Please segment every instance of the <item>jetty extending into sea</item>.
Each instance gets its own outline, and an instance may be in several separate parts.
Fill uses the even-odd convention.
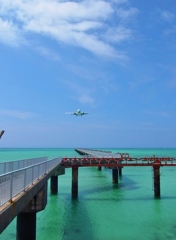
[[[159,158],[156,156],[138,158],[132,157],[127,153],[113,153],[109,151],[106,151],[91,149],[76,148],[75,151],[80,154],[81,157],[66,157],[62,158],[60,157],[48,160],[47,157],[28,159],[17,161],[0,163],[0,234],[6,228],[15,217],[17,217],[17,227],[16,240],[36,240],[36,216],[37,212],[44,210],[47,203],[48,180],[50,179],[50,190],[52,194],[58,194],[58,176],[65,174],[65,168],[72,168],[72,183],[71,190],[72,198],[78,198],[78,169],[82,167],[97,167],[100,172],[103,166],[112,170],[112,180],[113,184],[118,184],[118,180],[119,176],[122,176],[122,169],[125,167],[153,167],[154,198],[160,198],[160,167],[176,166],[176,158],[164,157]]]

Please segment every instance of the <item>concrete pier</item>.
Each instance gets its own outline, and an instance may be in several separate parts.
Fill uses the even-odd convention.
[[[118,183],[118,168],[113,168],[112,171],[112,179],[113,183]]]
[[[153,167],[154,173],[154,194],[155,198],[160,198],[160,166],[155,166]]]
[[[50,190],[52,194],[57,194],[58,192],[58,176],[65,174],[65,168],[61,166],[60,166],[51,177],[50,185],[51,183],[50,188]]]
[[[51,161],[42,162],[44,168],[40,168],[40,164],[31,163],[31,169],[28,173],[28,167],[22,168],[19,169],[20,175],[16,175],[16,171],[6,173],[8,177],[6,180],[3,175],[6,171],[6,163],[3,168],[4,172],[1,177],[1,191],[2,197],[0,203],[0,235],[15,217],[17,217],[17,228],[16,239],[19,240],[27,239],[34,240],[36,239],[36,217],[38,211],[44,210],[47,202],[47,181],[51,178],[50,185],[51,193],[58,194],[58,176],[64,174],[65,174],[65,169],[72,168],[72,198],[78,198],[78,169],[84,167],[97,167],[99,171],[103,167],[110,169],[112,169],[112,182],[115,183],[113,188],[117,188],[118,179],[122,174],[122,167],[149,167],[153,168],[153,178],[154,194],[155,198],[160,198],[160,167],[176,167],[176,158],[171,157],[161,157],[159,158],[154,155],[151,157],[145,157],[141,158],[131,157],[127,154],[116,154],[106,151],[84,149],[77,152],[86,156],[80,157],[58,158],[50,160]],[[14,190],[14,195],[9,193],[13,193]]]
[[[119,169],[119,176],[122,176],[122,167],[117,168]]]
[[[58,176],[52,176],[51,179],[51,183],[50,190],[52,194],[57,194],[58,192]]]
[[[42,188],[33,198],[27,205],[17,216],[16,239],[19,240],[36,240],[36,213],[40,211],[44,210],[47,203],[47,181],[46,183]]]
[[[72,198],[77,198],[78,196],[78,166],[73,166],[72,169]]]
[[[36,238],[36,212],[32,213],[20,213],[17,217],[17,226],[16,239],[19,240],[35,240]]]

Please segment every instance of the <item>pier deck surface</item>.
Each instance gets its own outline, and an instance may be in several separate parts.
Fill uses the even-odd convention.
[[[110,151],[96,150],[92,149],[76,148],[75,151],[81,155],[87,155],[87,157],[91,157],[102,158],[102,157],[109,158],[113,158],[111,157],[117,158],[121,158],[121,155],[123,154],[117,153],[113,153]]]

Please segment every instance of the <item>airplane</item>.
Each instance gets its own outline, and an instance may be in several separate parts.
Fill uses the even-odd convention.
[[[78,108],[77,112],[66,112],[66,114],[69,114],[78,116],[82,116],[89,113],[84,112],[81,112],[80,108],[79,110]]]
[[[1,131],[0,132],[0,140],[5,131],[3,130]]]

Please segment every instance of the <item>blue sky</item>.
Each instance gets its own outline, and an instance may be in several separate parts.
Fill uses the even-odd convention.
[[[1,96],[0,107],[0,128],[6,130],[0,141],[0,147],[113,147],[117,148],[136,147],[176,147],[176,0],[156,0],[152,1],[138,0],[69,0],[0,0],[0,80]],[[79,117],[64,114],[66,112],[75,111],[79,109],[91,113],[85,116]]]

